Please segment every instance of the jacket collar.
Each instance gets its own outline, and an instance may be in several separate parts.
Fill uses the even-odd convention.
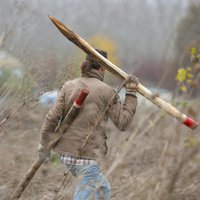
[[[103,77],[104,79],[103,75],[96,70],[94,69],[92,69],[88,71],[87,72],[82,74],[83,77],[97,78],[98,79],[101,81],[103,81]]]

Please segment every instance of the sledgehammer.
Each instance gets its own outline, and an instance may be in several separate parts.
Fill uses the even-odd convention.
[[[48,150],[51,150],[57,143],[61,138],[62,136],[67,130],[76,117],[89,92],[87,89],[82,89],[81,93],[80,94],[68,112],[57,131],[55,133],[55,138],[51,141],[49,143],[45,148]],[[46,159],[47,158],[42,158],[38,157],[34,162],[33,164],[26,174],[24,178],[18,186],[17,188],[12,195],[10,199],[11,200],[19,199],[20,198],[23,191],[24,191],[31,180],[36,173],[38,169],[39,169]]]
[[[111,62],[105,58],[100,54],[91,46],[83,39],[69,28],[59,21],[53,17],[49,16],[50,19],[65,37],[81,49],[87,54],[91,54],[97,62],[101,64],[109,71],[114,75],[123,80],[127,78],[128,74],[126,73]],[[170,104],[159,97],[155,97],[155,96],[150,90],[145,87],[140,83],[139,83],[137,91],[161,109],[163,110],[176,119],[188,127],[194,130],[198,127],[198,122],[194,120],[182,113]]]

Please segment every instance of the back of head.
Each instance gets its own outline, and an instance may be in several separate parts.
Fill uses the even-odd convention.
[[[101,65],[95,61],[92,55],[91,54],[87,54],[89,55],[86,55],[86,60],[82,63],[81,68],[82,73],[84,73],[91,70],[91,69],[95,69],[97,70],[99,69]],[[104,57],[107,58],[107,52],[99,49],[94,49],[99,53]]]

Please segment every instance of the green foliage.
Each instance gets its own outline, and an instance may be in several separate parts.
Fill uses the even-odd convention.
[[[175,39],[176,52],[176,56],[179,58],[183,59],[184,56],[188,57],[188,55],[185,55],[186,53],[189,54],[188,53],[193,55],[196,54],[198,48],[196,47],[200,45],[200,44],[199,23],[200,25],[200,14],[199,10],[200,8],[200,4],[191,4],[188,8],[188,9],[185,16],[183,16],[179,23],[177,27],[176,40]],[[187,48],[190,52],[186,52]],[[186,59],[189,60],[189,59],[190,58]],[[184,54],[183,52],[184,49]]]
[[[195,137],[193,133],[191,133],[188,138],[186,142],[186,145],[184,145],[188,148],[190,148],[198,144],[199,144],[199,140],[196,138]]]
[[[51,155],[50,160],[51,164],[55,166],[58,166],[60,163],[60,157],[57,153],[53,152]]]
[[[194,91],[194,83],[197,81],[199,81],[198,76],[198,74],[200,71],[196,68],[200,61],[197,57],[198,53],[199,55],[200,53],[198,49],[199,48],[193,47],[190,50],[190,61],[191,61],[189,66],[185,68],[179,68],[177,72],[176,78],[175,78],[178,83],[178,84],[180,91],[184,92],[184,93],[188,92],[190,96]],[[200,141],[196,139],[194,135],[192,134],[191,133],[187,140],[185,146],[188,148],[190,148],[198,144],[199,144]],[[186,107],[188,106],[188,102],[184,101],[185,102],[174,102],[175,104],[175,106],[179,106]],[[190,110],[188,107],[188,111]],[[193,114],[195,114],[196,115],[194,111]]]
[[[179,68],[177,72],[176,79],[179,83],[180,85],[180,90],[183,92],[187,92],[187,84],[190,84],[193,78],[193,74],[191,72],[191,68],[189,67],[185,68]]]
[[[22,94],[30,88],[33,82],[32,78],[31,77],[29,73],[29,75],[20,69],[18,68],[1,68],[0,70],[1,70],[0,89],[0,94],[1,96],[7,94],[5,93],[9,93],[11,95],[16,95],[18,96]]]
[[[178,70],[176,78],[177,81],[182,82],[186,80],[186,78],[187,70],[183,68],[182,68],[178,69]]]
[[[190,95],[195,93],[196,89],[199,89],[200,85],[199,84],[200,63],[200,52],[199,48],[193,47],[191,48],[190,49],[190,64],[188,67],[184,68],[179,68],[177,72],[176,78],[175,78],[178,84],[180,91],[184,92],[185,93],[189,91],[190,89]]]
[[[197,48],[194,47],[193,46],[190,50],[191,55],[196,55],[197,53]]]
[[[175,101],[171,103],[176,107],[180,106],[185,107],[189,106],[188,105],[188,102],[186,101]]]
[[[0,95],[1,97],[9,95],[17,97],[22,97],[25,91],[30,90],[30,88],[34,82],[32,78],[31,77],[31,73],[27,72],[26,68],[20,63],[18,59],[17,59],[5,52],[0,52],[2,53],[2,57],[0,60]]]

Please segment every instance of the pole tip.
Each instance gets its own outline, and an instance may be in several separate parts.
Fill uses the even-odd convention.
[[[198,122],[188,117],[187,116],[183,123],[190,128],[194,130],[198,127],[199,123],[198,125]]]

